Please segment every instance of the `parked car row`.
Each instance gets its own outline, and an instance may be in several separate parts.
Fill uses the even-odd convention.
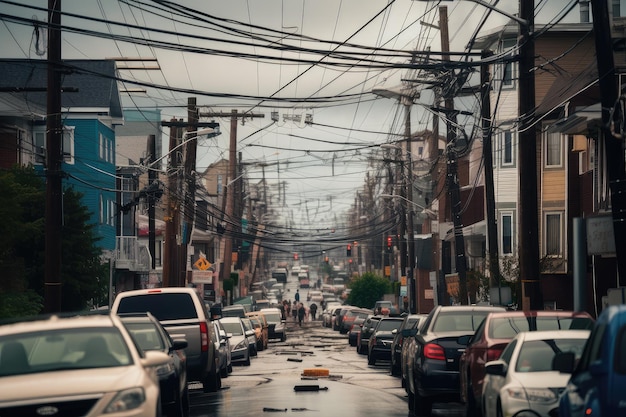
[[[464,402],[467,416],[495,416],[516,415],[557,416],[559,394],[565,386],[568,376],[555,369],[554,358],[563,353],[571,354],[574,361],[580,358],[594,322],[590,314],[561,311],[507,311],[503,308],[490,306],[437,306],[425,317],[421,317],[417,326],[406,326],[399,331],[403,339],[400,354],[399,373],[392,362],[391,373],[400,377],[409,398],[409,410],[416,415],[430,415],[433,402]]]

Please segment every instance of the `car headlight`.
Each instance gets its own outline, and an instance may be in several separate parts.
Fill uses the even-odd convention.
[[[533,403],[549,403],[556,402],[557,398],[554,392],[548,389],[536,388],[525,388],[518,387],[514,388],[508,388],[507,393],[510,398],[514,399],[527,401]]]
[[[104,413],[111,413],[131,410],[140,407],[146,400],[144,389],[140,387],[129,388],[118,393],[104,410]]]
[[[237,350],[245,348],[247,348],[248,343],[246,339],[244,339],[236,345],[234,349]]]
[[[175,369],[174,364],[170,362],[164,365],[160,366],[156,368],[156,375],[161,376],[169,374],[175,371]]]

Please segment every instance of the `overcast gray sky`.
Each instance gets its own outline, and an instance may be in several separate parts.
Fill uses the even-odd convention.
[[[368,95],[374,87],[393,88],[399,86],[402,78],[413,75],[397,65],[407,63],[409,50],[440,52],[439,31],[431,26],[439,24],[438,5],[448,6],[451,51],[462,52],[487,9],[465,0],[437,2],[405,0],[219,0],[177,1],[177,8],[163,1],[63,0],[62,10],[80,17],[63,16],[62,24],[68,28],[63,34],[62,54],[65,59],[100,59],[114,57],[157,58],[159,71],[121,71],[121,77],[150,85],[147,95],[123,95],[124,106],[162,108],[163,119],[186,118],[187,97],[195,96],[203,110],[263,113],[266,117],[247,120],[238,126],[238,147],[245,163],[266,162],[265,174],[269,181],[287,181],[288,215],[300,224],[333,225],[334,219],[354,203],[355,193],[364,183],[367,156],[375,146],[392,140],[403,131],[397,101]],[[0,0],[2,58],[45,58],[45,40],[38,43],[33,26],[16,21],[14,17],[30,19],[36,16],[43,25],[47,18],[45,11],[19,6]],[[228,154],[229,120],[220,118],[222,136],[201,142],[198,152],[198,171]],[[550,22],[570,4],[570,0],[536,1],[537,23]],[[416,105],[412,120],[413,132],[430,127],[430,116]],[[506,23],[508,19],[493,11],[482,30],[488,30]],[[283,120],[283,115],[312,115],[314,126]],[[517,13],[517,0],[501,0],[496,7],[508,13]],[[45,8],[48,2],[18,0],[18,4]],[[248,169],[251,179],[260,179],[260,167]],[[577,6],[564,21],[578,21],[579,13]],[[272,124],[271,111],[279,112],[280,121]],[[131,43],[130,39],[149,41],[152,45]]]

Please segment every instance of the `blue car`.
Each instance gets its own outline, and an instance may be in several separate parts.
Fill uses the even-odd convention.
[[[607,307],[599,317],[586,344],[578,365],[574,369],[574,358],[565,354],[559,370],[564,371],[573,371],[567,386],[560,397],[559,410],[559,417],[566,417],[622,416],[626,414],[626,373],[626,305]]]

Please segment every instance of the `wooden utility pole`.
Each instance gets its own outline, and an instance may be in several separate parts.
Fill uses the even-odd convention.
[[[180,200],[177,195],[179,174],[178,171],[180,167],[181,161],[175,149],[179,146],[180,128],[175,127],[176,119],[172,119],[172,126],[170,127],[169,146],[169,151],[170,155],[167,172],[167,216],[165,219],[165,255],[163,261],[163,287],[170,287],[177,286],[178,282],[177,279],[179,267],[178,258],[178,243],[177,235],[180,222]]]
[[[215,118],[216,117],[230,117],[230,123],[229,163],[228,176],[224,189],[226,201],[226,205],[223,219],[224,223],[224,243],[223,266],[220,279],[223,284],[225,279],[230,279],[232,263],[232,253],[235,225],[239,225],[240,220],[235,218],[234,214],[235,200],[235,194],[230,187],[237,179],[237,123],[239,118],[263,118],[265,114],[259,114],[245,113],[239,114],[236,109],[233,109],[230,114],[221,112],[215,113],[200,113],[199,117]]]
[[[482,127],[483,149],[483,162],[485,181],[485,199],[487,230],[488,256],[488,263],[490,274],[490,288],[494,288],[496,283],[498,288],[498,304],[502,304],[499,261],[499,250],[497,230],[493,167],[492,138],[491,105],[490,101],[491,81],[488,62],[481,65],[481,111]],[[483,62],[492,55],[492,52],[485,50],[482,54]]]
[[[53,313],[61,311],[61,297],[62,293],[61,270],[62,260],[61,232],[63,220],[62,199],[62,168],[63,154],[62,149],[63,127],[61,113],[61,88],[62,84],[61,71],[62,67],[61,46],[61,0],[48,0],[48,51],[47,74],[46,165],[46,199],[45,222],[45,254],[44,299],[44,312]]]
[[[459,278],[459,302],[464,305],[468,304],[468,296],[466,272],[467,266],[465,254],[465,246],[463,232],[463,226],[461,216],[461,203],[458,173],[458,161],[454,145],[457,138],[457,115],[454,105],[454,97],[449,94],[444,97],[445,103],[447,126],[447,145],[446,153],[448,158],[447,167],[447,185],[452,211],[452,218],[454,226],[456,270]],[[440,24],[440,30],[443,56],[443,60],[449,60],[449,39],[447,6],[439,6]]]
[[[538,207],[538,195],[537,138],[533,115],[535,110],[535,51],[533,35],[534,27],[534,1],[519,0],[520,18],[527,22],[519,26],[520,35],[519,40],[519,125],[518,133],[519,143],[519,176],[520,226],[519,259],[520,277],[522,285],[522,306],[524,310],[544,310],[541,288],[539,260]]]
[[[594,30],[602,109],[602,128],[608,176],[611,193],[611,203],[618,278],[618,287],[626,286],[626,233],[626,177],[624,155],[624,132],[618,130],[623,122],[625,115],[620,111],[621,107],[617,104],[619,91],[616,77],[613,50],[613,44],[610,31],[611,26],[609,16],[607,1],[591,0]]]
[[[146,196],[148,204],[149,237],[148,244],[149,250],[151,257],[151,268],[153,271],[156,267],[156,259],[155,255],[156,249],[156,236],[155,213],[155,195],[154,188],[156,180],[156,167],[152,167],[151,165],[156,159],[156,139],[155,135],[149,135],[148,140],[148,165],[150,168],[148,172],[148,187],[151,191]]]

